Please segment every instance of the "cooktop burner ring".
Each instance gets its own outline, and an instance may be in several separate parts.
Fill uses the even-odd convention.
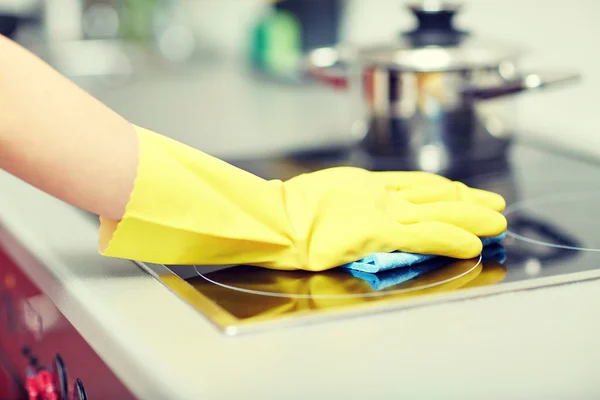
[[[439,286],[456,280],[468,275],[482,264],[482,256],[480,255],[474,265],[458,274],[442,280],[431,283],[409,288],[394,290],[387,290],[359,293],[337,294],[320,294],[316,293],[306,294],[299,294],[263,291],[243,288],[222,283],[214,280],[199,272],[198,268],[195,264],[194,269],[198,276],[210,283],[226,289],[233,290],[250,294],[274,297],[283,298],[310,299],[346,299],[370,297],[382,297],[390,295],[394,295],[422,290]],[[276,271],[284,273],[286,271]],[[440,269],[446,268],[442,266]]]
[[[560,201],[577,199],[577,201],[594,200],[600,201],[600,191],[582,191],[580,192],[574,192],[551,195],[547,195],[530,199],[522,200],[513,203],[506,207],[504,214],[507,217],[517,212],[532,208],[538,207],[548,203],[554,203]],[[507,231],[507,236],[511,237],[517,240],[536,245],[547,246],[547,247],[568,250],[594,252],[600,252],[600,248],[575,246],[559,244],[531,238],[512,231],[509,223]]]

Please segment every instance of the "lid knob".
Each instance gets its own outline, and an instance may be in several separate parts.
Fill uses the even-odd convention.
[[[413,13],[417,20],[418,24],[417,28],[411,31],[402,34],[414,47],[433,46],[456,46],[469,33],[456,29],[453,25],[453,19],[455,15],[461,7],[461,3],[436,0],[425,0],[415,3],[409,3],[408,7]]]

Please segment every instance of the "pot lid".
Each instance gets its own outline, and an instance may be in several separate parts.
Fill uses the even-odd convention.
[[[457,29],[453,24],[453,20],[456,14],[461,8],[461,3],[436,0],[426,0],[416,3],[410,3],[408,7],[417,19],[417,26],[414,30],[401,33],[399,39],[393,43],[364,47],[352,50],[345,49],[345,56],[350,56],[354,61],[364,65],[376,65],[396,69],[427,72],[455,70],[468,70],[476,68],[497,67],[504,61],[513,60],[523,53],[523,49],[506,44],[482,41],[474,37],[471,33]]]

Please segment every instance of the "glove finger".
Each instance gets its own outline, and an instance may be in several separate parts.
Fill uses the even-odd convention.
[[[439,175],[420,171],[398,171],[390,172],[384,171],[386,172],[373,172],[373,174],[378,181],[385,185],[388,190],[393,191],[404,190],[418,187],[443,184],[452,182],[450,180]]]
[[[407,208],[403,199],[397,208],[402,211],[397,213],[397,219],[399,223],[408,224],[422,222],[442,222],[456,226],[465,230],[479,237],[487,237],[499,235],[505,231],[507,227],[507,222],[505,217],[500,213],[491,209],[481,205],[463,202],[445,202],[418,204]]]
[[[503,211],[506,205],[504,198],[500,195],[496,193],[478,189],[471,188],[459,182],[448,182],[444,184],[415,187],[395,193],[400,197],[412,203],[419,204],[446,201],[463,201],[483,206],[499,212]]]
[[[423,222],[407,225],[398,223],[395,237],[397,250],[406,252],[444,256],[460,259],[468,259],[476,257],[481,253],[482,247],[482,242],[476,235],[454,225],[442,222]]]

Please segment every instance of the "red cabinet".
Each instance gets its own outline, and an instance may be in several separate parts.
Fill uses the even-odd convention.
[[[20,383],[20,378],[12,365],[8,362],[8,360],[0,354],[0,400],[9,400],[22,398],[23,394]]]
[[[82,383],[89,399],[114,399],[125,400],[135,398],[85,341],[77,331],[59,311],[54,305],[21,271],[16,264],[0,248],[0,400],[21,399],[26,370],[31,358],[35,358],[42,367],[52,368],[58,354],[64,363],[70,394],[69,399],[72,398],[73,387],[77,379]],[[23,355],[24,351],[30,356]]]

